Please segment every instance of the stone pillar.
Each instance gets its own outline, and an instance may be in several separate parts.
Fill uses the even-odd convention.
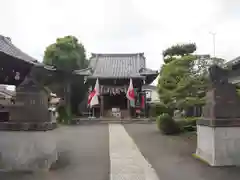
[[[226,76],[227,73],[222,69],[214,66],[210,68],[211,87],[207,93],[206,98],[206,103],[203,109],[203,114],[202,118],[197,123],[197,146],[196,155],[207,162],[213,166],[223,166],[240,165],[240,98],[237,94],[235,85],[228,83]]]
[[[130,102],[127,98],[127,106],[129,114],[129,118],[132,119],[131,113],[131,109]]]

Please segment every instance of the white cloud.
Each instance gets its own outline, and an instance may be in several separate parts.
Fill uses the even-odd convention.
[[[70,34],[76,36],[85,46],[88,52],[145,52],[148,67],[155,69],[159,69],[162,59],[161,54],[164,49],[176,43],[192,42],[196,42],[198,49],[198,53],[213,53],[212,37],[208,32],[213,31],[217,33],[216,38],[216,55],[227,59],[231,59],[238,55],[238,45],[240,40],[239,33],[240,28],[238,11],[236,1],[213,0],[129,0],[37,0],[2,0],[1,5],[0,18],[1,23],[0,28],[0,33],[11,37],[14,43],[26,52],[38,59],[41,60],[46,46],[54,42],[56,38]]]

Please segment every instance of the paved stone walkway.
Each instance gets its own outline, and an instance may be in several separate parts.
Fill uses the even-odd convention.
[[[141,152],[148,160],[156,171],[159,176],[161,180],[226,180],[240,180],[240,167],[212,167],[200,161],[195,159],[192,155],[196,150],[196,135],[193,133],[182,134],[177,136],[165,136],[160,133],[157,128],[155,124],[131,124],[127,125],[124,125],[126,130],[129,134],[134,140]]]
[[[51,171],[43,173],[4,173],[0,172],[0,180],[160,180],[184,180],[188,179],[199,180],[240,180],[240,167],[211,167],[193,158],[191,154],[195,152],[196,148],[196,136],[192,135],[188,136],[184,135],[174,136],[163,136],[157,129],[156,124],[125,124],[124,127],[120,124],[96,124],[94,125],[64,126],[52,131],[53,135],[57,140],[58,152],[60,152],[60,159],[56,166],[51,169]],[[26,137],[30,134],[26,132]]]
[[[143,156],[139,150],[137,146],[132,139],[125,130],[125,129],[122,125],[118,124],[110,124],[109,127],[109,149],[111,173],[110,174],[110,180],[159,180],[155,171]]]

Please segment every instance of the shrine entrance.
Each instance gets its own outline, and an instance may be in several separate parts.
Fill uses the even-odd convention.
[[[121,94],[112,95],[108,94],[109,95],[104,95],[104,109],[107,110],[111,109],[113,107],[117,107],[123,109],[127,109],[127,100],[126,95],[125,93],[121,93]]]
[[[118,118],[123,117],[129,117],[128,105],[128,101],[126,97],[126,93],[122,92],[121,93],[113,95],[114,94],[107,94],[103,95],[104,102],[103,105],[103,116],[108,117],[114,117]]]

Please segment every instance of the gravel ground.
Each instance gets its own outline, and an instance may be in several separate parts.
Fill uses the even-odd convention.
[[[57,139],[58,152],[60,152],[60,156],[59,160],[52,168],[50,172],[32,173],[22,173],[18,172],[12,173],[0,173],[0,180],[80,180],[109,180],[109,148],[108,125],[89,125],[87,126],[64,126],[52,131],[54,137],[55,135]]]
[[[184,180],[188,179],[195,180],[225,180],[229,179],[234,180],[239,180],[240,176],[240,167],[211,167],[204,163],[197,160],[193,158],[192,153],[195,153],[196,147],[196,136],[194,133],[190,133],[178,136],[165,136],[160,133],[159,132],[154,124],[129,124],[124,126],[127,131],[134,140],[140,150],[145,157],[152,165],[161,180]]]

